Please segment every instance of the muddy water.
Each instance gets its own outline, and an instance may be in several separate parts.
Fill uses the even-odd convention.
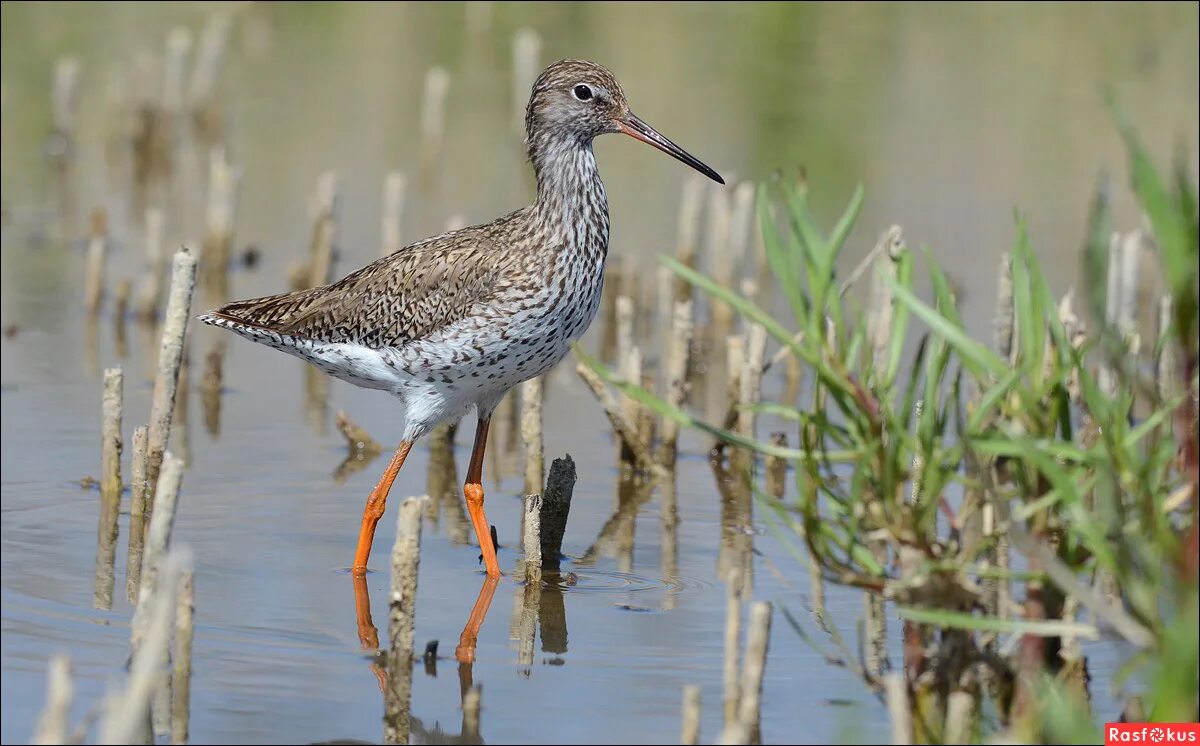
[[[855,262],[889,223],[903,222],[912,244],[927,243],[963,288],[969,324],[985,331],[996,259],[1011,238],[1010,209],[1023,207],[1056,290],[1073,284],[1089,189],[1100,165],[1120,174],[1123,160],[1096,89],[1107,81],[1127,101],[1156,154],[1182,141],[1196,159],[1196,7],[1027,9],[922,7],[635,6],[496,7],[489,21],[458,6],[242,6],[234,20],[223,86],[229,156],[244,169],[236,247],[257,246],[262,261],[231,275],[231,297],[281,291],[289,263],[306,255],[314,182],[326,168],[339,171],[344,194],[338,271],[349,271],[378,255],[380,192],[388,168],[417,169],[422,76],[430,64],[444,64],[452,75],[444,153],[426,187],[412,189],[403,231],[409,241],[439,229],[454,215],[480,222],[527,200],[530,183],[511,129],[509,40],[516,27],[530,25],[544,36],[543,60],[570,55],[598,58],[618,72],[638,114],[729,176],[764,178],[775,168],[806,164],[819,214],[830,217],[857,181],[868,185],[868,204],[847,252]],[[78,679],[73,719],[83,718],[124,670],[131,613],[120,592],[111,612],[91,608],[98,494],[76,483],[98,471],[100,371],[121,364],[126,372],[125,437],[148,415],[154,341],[133,323],[119,336],[109,306],[94,326],[84,322],[80,229],[91,206],[106,206],[114,239],[110,279],[141,273],[141,230],[120,159],[114,160],[106,91],[128,87],[128,71],[141,52],[161,49],[167,29],[179,23],[199,34],[207,12],[201,6],[4,6],[3,12],[2,325],[17,332],[0,340],[2,394],[2,740],[27,740],[42,702],[46,659],[58,650],[69,653]],[[725,591],[717,576],[721,537],[752,532],[754,598],[773,600],[807,625],[807,571],[756,517],[747,527],[722,504],[699,437],[685,436],[678,478],[678,534],[664,537],[659,494],[622,496],[606,421],[568,363],[550,376],[546,406],[547,458],[572,454],[580,474],[564,546],[568,577],[544,590],[532,665],[521,662],[514,634],[523,592],[510,573],[517,559],[521,482],[507,437],[499,433],[485,471],[488,517],[497,526],[504,578],[496,591],[469,672],[451,657],[484,579],[455,502],[447,500],[425,521],[416,622],[417,643],[438,639],[443,660],[414,674],[414,738],[441,743],[461,733],[460,693],[466,680],[483,686],[482,736],[487,742],[672,742],[678,739],[681,685],[702,686],[704,741],[719,732]],[[171,448],[189,460],[175,538],[195,550],[197,603],[191,735],[196,742],[302,742],[381,738],[382,697],[361,643],[354,584],[346,573],[363,502],[385,461],[350,470],[332,416],[340,408],[386,445],[399,435],[402,412],[383,395],[316,378],[299,362],[204,327],[192,336],[190,386]],[[777,613],[762,700],[764,741],[872,741],[886,736],[886,714],[856,679],[804,643]],[[651,271],[653,254],[673,246],[682,167],[634,143],[607,139],[596,146],[612,202],[614,263]],[[84,62],[74,215],[62,216],[42,151],[49,124],[47,85],[55,57],[70,53]],[[195,240],[203,227],[201,157],[181,157],[169,197],[168,245]],[[219,413],[197,391],[204,358],[222,338],[228,343]],[[851,641],[864,604],[861,595],[830,587],[827,612]],[[428,492],[429,449],[413,450],[392,499]],[[1106,706],[1114,658],[1102,648],[1091,659],[1098,707]],[[372,616],[386,637],[386,571],[366,579]],[[380,569],[395,532],[392,511],[380,526],[373,565]],[[468,419],[457,436],[455,482],[462,480],[470,442]],[[618,531],[602,534],[616,512]],[[596,349],[599,327],[584,342]]]

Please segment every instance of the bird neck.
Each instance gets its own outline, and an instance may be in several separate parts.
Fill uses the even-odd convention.
[[[538,194],[534,209],[539,221],[562,235],[563,247],[607,253],[609,225],[608,207],[605,190],[599,174],[590,139],[562,138],[538,142],[534,140],[530,148],[530,157],[536,173]]]

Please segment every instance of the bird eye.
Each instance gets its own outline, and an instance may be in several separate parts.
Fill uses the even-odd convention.
[[[575,98],[581,101],[587,101],[593,97],[593,91],[587,84],[579,84],[574,87],[573,94]]]

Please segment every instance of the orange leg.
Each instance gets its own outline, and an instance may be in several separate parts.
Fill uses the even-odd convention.
[[[485,579],[467,622],[460,636],[459,644],[456,650],[456,659],[461,663],[474,663],[478,635],[489,609],[499,582],[498,576],[489,575]]]
[[[479,419],[464,490],[467,506],[483,556],[486,571],[489,577],[498,577],[500,573],[488,523],[483,509],[484,496],[481,480],[484,455],[490,419]]]
[[[376,527],[385,510],[388,493],[412,446],[413,441],[402,441],[387,468],[369,497],[364,510],[361,529],[352,571],[355,576],[365,575]]]

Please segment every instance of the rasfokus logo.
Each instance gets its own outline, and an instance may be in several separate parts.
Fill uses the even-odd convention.
[[[1105,742],[1106,746],[1117,744],[1200,744],[1200,723],[1106,723],[1104,727]]]

